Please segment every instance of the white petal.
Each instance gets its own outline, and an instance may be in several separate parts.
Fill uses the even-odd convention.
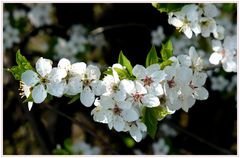
[[[169,23],[178,28],[183,26],[183,22],[175,17],[174,17],[170,19],[169,18]]]
[[[196,36],[200,33],[201,33],[201,28],[199,24],[194,22],[195,23],[191,23],[191,28],[193,32],[194,32]]]
[[[218,51],[222,50],[222,44],[220,40],[212,40],[212,47],[214,51]]]
[[[219,11],[216,7],[215,5],[211,4],[205,4],[204,9],[204,15],[208,17],[215,17],[219,15]]]
[[[137,81],[135,81],[135,86],[136,92],[137,92],[141,94],[146,94],[147,92],[146,88],[139,82]]]
[[[148,76],[154,73],[155,72],[160,70],[160,65],[158,64],[153,64],[149,66],[146,68],[146,71]],[[143,72],[142,71],[142,73],[143,73]]]
[[[209,94],[207,90],[203,87],[199,87],[195,89],[194,92],[194,98],[198,99],[199,100],[206,100],[208,98]]]
[[[53,68],[51,72],[49,73],[48,77],[47,77],[50,82],[61,82],[61,80],[67,76],[67,71],[63,70],[65,69]]]
[[[125,101],[120,101],[122,102],[118,102],[118,104],[119,108],[124,109],[130,109],[132,106],[131,102]]]
[[[136,142],[140,142],[142,138],[142,135],[139,129],[134,125],[132,125],[132,127],[130,129],[130,134],[132,137]]]
[[[95,95],[99,96],[106,92],[106,87],[103,81],[95,81],[91,83],[91,87]]]
[[[25,71],[23,74],[22,72],[21,79],[27,86],[33,86],[39,82],[39,79],[37,73],[35,73],[35,72],[31,70],[29,70]]]
[[[36,71],[43,77],[44,77],[51,72],[52,68],[52,61],[48,59],[45,59],[41,57],[36,63]]]
[[[181,65],[189,67],[192,65],[191,58],[189,56],[185,55],[178,55],[177,57]]]
[[[188,27],[184,27],[183,30],[184,34],[188,37],[187,38],[191,39],[192,37],[192,32],[191,28],[187,26]]]
[[[207,74],[202,72],[195,72],[193,75],[192,84],[195,86],[200,87],[198,86],[203,86],[205,84],[207,76]]]
[[[158,97],[154,96],[150,94],[148,94],[144,96],[142,100],[144,106],[151,107],[155,107],[160,105],[160,101],[159,101]]]
[[[98,80],[100,77],[101,73],[98,67],[93,65],[89,65],[87,68],[86,72],[88,80],[89,79],[94,80]]]
[[[81,94],[80,95],[80,100],[81,102],[84,106],[89,107],[94,103],[95,98],[94,94],[91,89],[87,86],[83,89],[83,90]]]
[[[33,105],[33,102],[28,102],[28,108],[30,112]]]
[[[71,62],[67,59],[66,58],[62,58],[59,62],[58,64],[58,68],[65,69],[66,70],[70,70],[71,66]]]
[[[135,76],[139,79],[143,79],[146,75],[146,69],[141,65],[137,65],[139,64],[135,65],[132,71],[134,76]]]
[[[222,59],[222,55],[218,54],[220,53],[215,52],[213,53],[212,53],[209,59],[209,61],[211,64],[218,65],[219,63]]]
[[[131,95],[131,94],[134,90],[134,86],[135,86],[133,81],[124,79],[125,80],[121,80],[120,82],[119,89],[122,90]]]
[[[142,131],[146,132],[147,131],[147,127],[146,126],[143,122],[137,121],[136,122],[136,123],[139,129]]]
[[[193,47],[190,47],[189,51],[189,55],[193,63],[193,64],[197,64],[196,63],[199,57],[196,51],[195,47],[191,46]]]
[[[165,78],[166,80],[167,74],[163,71],[157,71],[153,73],[152,74],[151,76],[154,82],[160,82],[164,80]]]
[[[122,90],[118,90],[117,92],[113,94],[114,99],[117,101],[124,101],[126,98],[126,92]]]
[[[155,96],[159,96],[164,94],[164,92],[161,84],[154,84],[148,88],[149,95],[150,94],[151,94]]]
[[[176,79],[175,79],[178,83],[179,84],[188,84],[190,81],[192,77],[192,69],[191,69],[187,67],[178,67],[176,73]]]
[[[129,122],[135,121],[138,120],[139,116],[137,112],[135,110],[131,109],[127,110],[124,110],[122,116],[123,114],[123,119]]]
[[[119,132],[122,131],[123,131],[125,124],[125,123],[122,117],[118,116],[115,116],[114,119],[114,125],[113,125],[115,130]]]
[[[42,103],[45,99],[47,97],[47,93],[43,85],[41,84],[38,85],[33,88],[32,95],[32,97],[35,103]]]
[[[72,64],[70,73],[71,72],[73,74],[83,75],[86,71],[86,64],[83,62],[79,62]]]
[[[66,94],[71,95],[75,95],[79,93],[81,93],[83,84],[80,78],[81,77],[75,76],[77,77],[73,77],[68,80],[68,82],[66,90]]]
[[[47,92],[52,95],[58,97],[62,97],[63,94],[65,89],[66,83],[64,81],[55,83],[54,82],[50,83],[47,84]]]
[[[106,109],[110,109],[114,108],[115,104],[114,100],[110,97],[108,96],[101,96],[100,101],[101,106],[105,108]]]

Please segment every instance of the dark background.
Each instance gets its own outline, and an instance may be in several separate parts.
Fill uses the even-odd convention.
[[[108,49],[104,54],[104,59],[109,66],[117,62],[118,55],[121,49],[134,65],[138,63],[144,65],[146,56],[151,47],[151,30],[155,30],[158,25],[162,25],[166,36],[170,36],[176,29],[167,23],[167,15],[158,11],[149,4],[128,4],[98,4],[102,11],[96,16],[93,11],[95,4],[54,4],[59,26],[64,29],[54,30],[56,34],[65,34],[62,31],[74,24],[80,23],[84,25],[91,26],[93,30],[99,27],[109,27],[103,33],[109,45]],[[118,154],[133,154],[132,148],[128,148],[121,139],[129,134],[110,131],[107,126],[99,123],[94,123],[90,114],[91,108],[86,108],[77,102],[67,106],[68,98],[55,98],[48,103],[40,104],[34,104],[32,111],[28,112],[25,105],[17,94],[18,88],[18,82],[11,76],[9,83],[3,87],[3,140],[9,140],[9,144],[13,149],[12,154],[18,154],[19,145],[13,135],[19,127],[26,123],[31,125],[27,128],[34,133],[34,141],[28,142],[27,146],[31,146],[33,142],[39,148],[41,154],[49,154],[56,146],[56,144],[63,144],[64,140],[71,136],[71,128],[72,122],[50,110],[43,105],[48,104],[54,108],[73,117],[79,110],[81,116],[87,119],[94,128],[96,130],[102,131],[104,138],[110,142]],[[159,124],[163,123],[167,123],[178,131],[178,136],[172,139],[173,154],[194,154],[198,155],[213,154],[236,154],[236,123],[237,115],[235,97],[224,98],[222,93],[210,90],[209,80],[207,82],[207,88],[210,94],[208,100],[204,101],[197,101],[195,105],[186,113],[181,110],[177,111],[171,118],[162,120]],[[149,147],[153,141],[149,136],[134,146],[141,149],[147,153]],[[90,135],[86,134],[87,141],[95,141]],[[10,58],[12,61],[13,67],[15,58],[13,53]],[[7,154],[8,149],[4,145],[3,153]],[[27,48],[23,45],[20,47],[27,52]],[[33,154],[32,151],[27,151],[23,154]],[[43,120],[47,121],[47,127]]]

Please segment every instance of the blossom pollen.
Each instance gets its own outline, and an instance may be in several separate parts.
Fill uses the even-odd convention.
[[[138,92],[132,95],[135,102],[140,102],[142,100],[143,96],[143,94],[139,94]]]
[[[175,82],[173,77],[172,80],[169,80],[167,81],[169,88],[173,88],[175,86]]]
[[[119,115],[121,114],[122,110],[123,109],[120,109],[116,104],[113,110],[114,114]]]
[[[154,82],[151,77],[146,76],[143,80],[144,84],[144,86],[149,86]]]

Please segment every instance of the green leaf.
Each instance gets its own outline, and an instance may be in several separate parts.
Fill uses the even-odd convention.
[[[73,97],[72,98],[68,103],[69,104],[71,104],[76,101],[80,98],[80,97],[79,93],[78,95],[76,95]]]
[[[67,151],[71,153],[72,151],[72,143],[70,139],[68,138],[64,140],[64,147]]]
[[[32,102],[33,102],[33,99],[31,94],[30,96],[23,101],[23,103]]]
[[[158,56],[154,45],[153,45],[148,54],[146,60],[146,65],[145,63],[146,67],[147,67],[153,64],[158,63]]]
[[[154,139],[157,129],[158,121],[159,120],[163,119],[166,115],[170,114],[165,107],[159,106],[158,107],[150,108],[144,108],[143,111],[143,119],[142,119],[145,124],[146,124],[147,128],[147,133],[152,137],[150,138]]]
[[[118,62],[120,64],[123,66],[125,66],[130,75],[132,75],[132,68],[133,70],[131,63],[123,53],[122,50],[119,55]]]
[[[167,66],[169,66],[174,62],[170,60],[167,60],[163,61],[160,65],[160,69],[162,70]]]
[[[120,80],[127,79],[131,79],[129,80],[136,79],[134,77],[130,75],[128,71],[125,69],[115,68],[113,69],[117,72],[120,79]]]
[[[21,55],[20,50],[18,50],[16,54],[16,60],[17,66],[14,66],[11,68],[7,70],[12,73],[16,80],[21,80],[21,77],[22,73],[26,71],[27,70],[34,70],[34,69],[25,57]]]
[[[103,74],[108,75],[113,75],[112,70],[112,68],[109,68],[103,72]]]
[[[160,3],[162,4],[158,3],[152,3],[153,8],[154,7],[161,12],[167,12],[165,13],[180,11],[183,6],[188,4],[184,3],[186,4],[182,3]]]
[[[157,129],[157,126],[158,122],[154,114],[156,113],[152,112],[152,108],[144,108],[143,113],[143,121],[147,127],[147,133],[152,137],[150,138],[154,139]]]
[[[161,52],[161,56],[163,60],[163,61],[167,60],[171,57],[173,56],[173,51],[172,44],[171,40],[169,40],[165,43],[167,44],[162,44],[162,48],[160,54]]]

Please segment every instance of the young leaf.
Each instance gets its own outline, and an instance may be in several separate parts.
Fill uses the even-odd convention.
[[[18,50],[16,54],[16,61],[18,65],[16,66],[14,66],[11,68],[7,70],[12,73],[16,80],[21,80],[21,74],[27,70],[33,70],[33,67],[31,65],[24,56],[21,55],[20,50]]]
[[[153,108],[145,108],[143,114],[143,121],[147,127],[147,133],[152,137],[150,138],[154,139],[157,129],[158,120],[156,118],[155,114],[152,109]]]
[[[165,107],[159,106],[158,107],[150,108],[144,108],[143,111],[143,122],[146,124],[147,128],[147,132],[151,137],[152,138],[154,139],[157,129],[158,120],[159,120],[163,119],[166,115],[170,114]]]
[[[80,96],[79,94],[77,95],[76,95],[73,97],[72,98],[68,103],[69,104],[71,104],[76,101],[79,100]]]
[[[154,7],[161,12],[167,12],[165,13],[174,12],[181,10],[181,8],[185,5],[187,4],[177,3],[160,3],[162,4],[156,3],[152,3],[153,8]]]
[[[163,60],[164,61],[168,59],[173,56],[173,51],[172,44],[171,40],[168,40],[166,44],[162,44],[162,48],[160,54],[161,52],[161,56]]]
[[[129,75],[132,75],[132,68],[133,70],[131,63],[123,53],[122,50],[119,55],[118,62],[120,64],[126,67],[127,71],[131,74]]]
[[[163,61],[160,65],[160,69],[162,70],[167,66],[169,66],[174,62],[170,60],[167,60]]]
[[[121,80],[126,79],[130,79],[131,77],[131,76],[126,69],[114,68],[114,69],[117,73],[120,79]]]
[[[146,67],[147,67],[153,64],[158,63],[158,58],[156,50],[154,45],[153,45],[148,54],[146,60]]]

